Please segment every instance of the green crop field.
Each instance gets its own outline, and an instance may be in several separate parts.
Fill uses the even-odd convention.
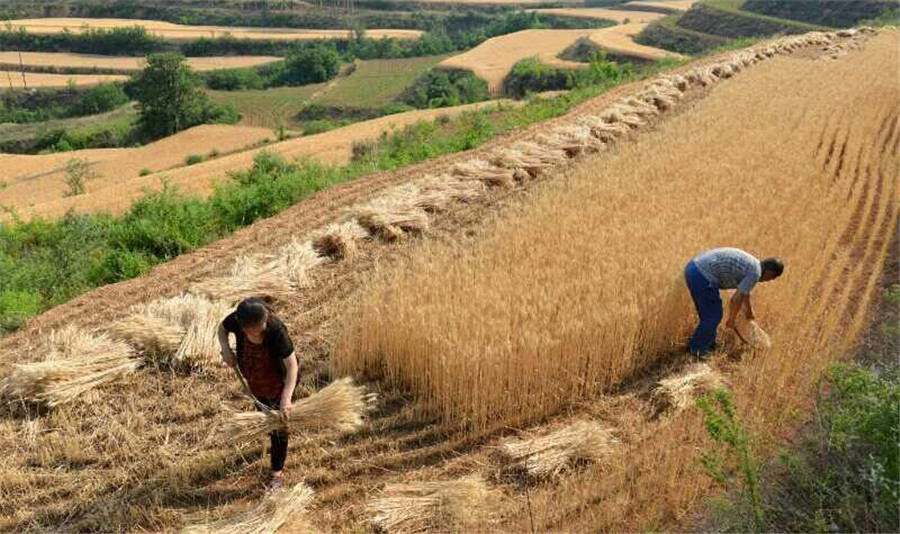
[[[341,78],[336,85],[314,100],[322,105],[363,108],[378,108],[397,99],[408,86],[447,56],[430,56],[417,58],[361,61],[355,71],[345,78]]]
[[[212,101],[219,104],[230,104],[236,107],[242,116],[240,124],[250,126],[268,127],[275,128],[282,124],[288,128],[298,127],[294,117],[307,103],[310,97],[325,88],[327,84],[323,83],[298,87],[282,87],[263,90],[225,91],[207,91]]]
[[[341,76],[327,83],[295,87],[285,87],[262,90],[222,91],[207,91],[215,103],[234,105],[242,115],[241,125],[277,128],[280,124],[289,129],[303,128],[296,118],[300,110],[310,102],[332,107],[377,109],[396,100],[416,79],[447,56],[431,56],[416,58],[360,61],[356,69],[348,75]]]

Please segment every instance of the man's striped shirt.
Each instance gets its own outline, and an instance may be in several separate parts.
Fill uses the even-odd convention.
[[[760,279],[762,272],[760,261],[745,251],[735,248],[726,247],[709,250],[697,256],[693,260],[700,271],[709,282],[721,289],[737,289],[744,294],[749,294]]]

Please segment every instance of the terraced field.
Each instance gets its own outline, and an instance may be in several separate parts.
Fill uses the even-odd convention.
[[[514,532],[686,531],[716,488],[699,463],[709,444],[702,419],[690,401],[699,391],[689,386],[685,405],[659,410],[655,400],[666,379],[683,378],[692,367],[670,347],[686,330],[690,312],[680,272],[686,260],[711,241],[784,254],[788,267],[784,278],[758,290],[757,311],[776,341],[768,353],[731,345],[702,371],[730,384],[750,433],[766,436],[768,456],[791,435],[824,367],[848,354],[863,326],[900,218],[900,97],[897,91],[900,36],[893,30],[876,35],[823,35],[781,40],[710,59],[657,79],[616,89],[554,121],[510,134],[475,151],[391,173],[378,174],[322,192],[271,219],[154,270],[144,277],[94,291],[35,319],[22,331],[1,341],[3,373],[15,362],[34,361],[48,331],[65,326],[105,329],[136,304],[168,301],[197,283],[222,276],[239,252],[263,257],[338,222],[367,222],[354,256],[321,258],[304,289],[273,299],[304,357],[304,393],[335,378],[334,370],[365,369],[356,376],[380,397],[362,430],[341,437],[306,435],[293,440],[287,467],[288,482],[308,484],[316,493],[308,510],[291,516],[282,531],[368,532],[376,529],[387,488],[429,482],[441,487],[476,479],[478,490],[419,506],[414,499],[400,502],[437,531],[462,523],[471,531]],[[152,364],[62,407],[40,412],[10,402],[0,423],[0,469],[7,497],[0,504],[1,529],[169,530],[236,516],[264,497],[259,482],[268,467],[262,444],[224,445],[210,430],[233,419],[233,409],[250,409],[230,371],[211,362],[199,371],[179,374]],[[538,478],[500,453],[514,445],[586,422],[606,428],[605,448],[587,460],[566,462],[558,473]],[[388,228],[369,219],[373,205],[413,215],[419,226]],[[463,203],[423,196],[433,180],[469,187]],[[486,405],[499,417],[486,421],[460,415]],[[822,48],[840,45],[836,58]]]
[[[39,34],[57,34],[68,30],[74,33],[80,33],[86,28],[105,28],[141,26],[151,33],[167,40],[178,41],[231,36],[238,39],[273,40],[293,40],[348,39],[352,37],[352,30],[325,30],[278,28],[256,28],[213,26],[189,26],[157,21],[130,19],[42,18],[40,19],[18,19],[7,22],[14,29],[23,28],[30,33]],[[367,29],[366,33],[369,37],[377,39],[388,37],[399,39],[416,39],[422,35],[422,31],[399,29]]]
[[[532,10],[540,14],[554,15],[570,17],[609,20],[622,24],[630,22],[635,23],[648,23],[658,19],[664,17],[663,13],[597,8],[544,8]]]
[[[0,203],[17,209],[20,217],[28,219],[37,215],[52,218],[61,216],[71,209],[77,212],[121,212],[129,207],[133,199],[143,195],[146,189],[160,189],[163,180],[185,192],[206,195],[212,192],[215,181],[226,179],[229,172],[247,170],[252,166],[254,156],[263,150],[281,155],[290,160],[303,157],[310,157],[327,164],[343,165],[351,160],[353,143],[377,138],[381,133],[425,120],[432,120],[440,116],[453,116],[468,110],[497,105],[494,101],[449,108],[412,111],[361,122],[320,134],[297,138],[227,155],[228,146],[235,150],[256,140],[273,137],[273,131],[264,128],[236,127],[236,143],[229,145],[220,142],[220,136],[205,134],[212,126],[201,126],[178,135],[199,136],[199,141],[189,143],[184,139],[169,138],[160,142],[166,147],[179,147],[165,159],[147,158],[136,159],[143,149],[136,149],[135,153],[122,152],[119,159],[112,161],[111,153],[106,150],[98,151],[97,176],[86,183],[86,194],[63,198],[64,176],[59,166],[65,156],[56,154],[48,156],[4,156],[4,168],[13,169],[21,162],[27,170],[33,172],[35,158],[48,158],[47,167],[57,166],[54,173],[40,176],[11,174],[5,177],[10,184],[0,195]],[[175,165],[183,162],[187,154],[203,154],[216,147],[225,155],[204,162],[139,176],[138,171],[145,167],[156,171],[164,166],[160,164]],[[67,153],[68,158],[87,157],[90,161],[93,151]],[[157,154],[154,147],[147,153]]]
[[[12,71],[8,70],[0,70],[0,86],[13,90],[31,88],[62,88],[70,86],[90,86],[110,82],[122,82],[127,80],[128,76],[105,74],[100,75],[88,74],[54,74]]]
[[[590,34],[589,40],[611,54],[624,57],[650,61],[660,60],[665,58],[684,59],[683,55],[649,46],[639,44],[634,41],[634,37],[646,28],[647,23],[630,23],[602,29]]]
[[[688,10],[700,0],[633,0],[625,4],[627,7],[640,9],[641,8],[655,8],[675,12],[683,12]]]
[[[233,105],[241,114],[240,124],[246,126],[275,128],[282,126],[291,129],[300,128],[295,117],[308,102],[311,97],[322,92],[330,84],[322,83],[293,87],[281,87],[258,90],[226,91],[207,91],[212,101],[216,103]]]
[[[0,66],[5,66],[10,70],[17,71],[20,63],[26,67],[48,67],[60,69],[72,68],[112,70],[119,71],[137,71],[143,69],[145,62],[144,58],[119,57],[85,54],[59,53],[25,52],[0,51]],[[239,68],[257,66],[279,61],[281,58],[269,56],[230,56],[226,57],[187,57],[187,64],[196,71],[206,71],[218,69]]]

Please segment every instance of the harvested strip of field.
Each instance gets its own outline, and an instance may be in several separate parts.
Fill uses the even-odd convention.
[[[563,68],[581,68],[584,64],[559,59],[557,55],[580,39],[591,35],[598,30],[546,30],[532,29],[517,32],[489,39],[473,49],[447,59],[438,64],[442,68],[468,70],[487,81],[491,91],[498,93],[503,81],[516,63],[528,58],[537,57],[542,63]]]
[[[36,88],[63,88],[71,85],[82,86],[88,86],[111,82],[124,82],[129,78],[124,75],[105,75],[83,74],[71,75],[24,72],[0,70],[0,87],[13,89]]]
[[[635,0],[625,4],[625,6],[637,8],[654,8],[676,12],[681,12],[688,11],[698,0],[655,0]]]
[[[597,8],[546,8],[532,10],[535,12],[542,14],[581,18],[611,20],[620,24],[629,22],[638,23],[648,23],[666,16],[661,13]]]
[[[268,151],[290,159],[310,157],[327,164],[341,165],[351,161],[353,143],[377,138],[383,132],[443,116],[454,116],[465,111],[498,105],[497,100],[449,108],[410,111],[362,122],[320,134],[293,139],[256,149],[244,151],[186,167],[156,173],[141,177],[103,176],[87,182],[85,194],[66,198],[58,197],[39,204],[20,206],[19,215],[26,219],[38,215],[51,218],[60,216],[70,209],[80,212],[97,212],[102,211],[121,212],[129,207],[133,199],[142,196],[146,189],[160,189],[162,177],[171,185],[176,185],[183,191],[206,196],[212,192],[214,181],[227,179],[227,172],[247,170],[251,168],[254,156],[263,151]],[[506,105],[516,105],[512,102],[504,101]],[[6,198],[7,190],[2,197]]]
[[[634,41],[634,37],[640,33],[647,25],[646,23],[632,23],[605,28],[590,34],[590,41],[612,54],[619,56],[629,57],[651,61],[660,60],[666,58],[684,58],[681,54],[639,44]]]
[[[779,328],[819,292],[803,281],[830,261],[827,240],[831,233],[856,232],[864,223],[850,223],[858,204],[846,198],[862,188],[885,190],[873,219],[895,222],[899,161],[887,134],[898,110],[896,34],[889,34],[866,56],[832,69],[826,61],[780,58],[752,68],[736,82],[725,81],[691,113],[679,117],[638,144],[588,162],[568,176],[564,187],[550,187],[531,205],[497,220],[475,244],[426,246],[408,262],[379,280],[358,308],[350,309],[339,355],[339,372],[382,370],[385,377],[416,392],[435,414],[452,424],[467,424],[477,429],[501,422],[520,422],[547,416],[577,400],[614,387],[685,341],[694,314],[682,277],[684,264],[697,253],[716,244],[738,245],[761,257],[780,254],[786,260],[788,277],[755,290],[758,315],[780,345],[773,360],[801,362],[808,358],[780,351],[794,349],[791,330]],[[839,162],[838,151],[823,168],[819,151],[823,130],[834,117],[833,109],[853,109],[840,118],[850,138],[849,154]],[[859,235],[853,246],[896,228],[878,223]]]
[[[62,69],[69,68],[91,68],[121,71],[137,71],[143,69],[145,62],[145,58],[127,57],[120,57],[86,54],[0,51],[0,65],[14,66],[18,67],[21,58],[21,64],[27,67],[50,67]],[[242,68],[266,64],[282,60],[278,57],[268,56],[226,56],[222,57],[193,57],[187,58],[187,64],[197,71],[206,71],[219,69]]]
[[[141,172],[150,173],[184,165],[186,158],[192,155],[207,157],[213,151],[224,154],[255,145],[267,138],[274,138],[274,132],[265,128],[243,127],[224,125],[201,125],[139,148],[81,150],[77,151],[44,155],[0,155],[0,178],[7,184],[0,194],[0,203],[8,207],[20,209],[60,199],[66,191],[66,165],[73,159],[85,160],[93,177],[87,180],[87,190],[91,191],[94,187],[115,186],[137,177]]]
[[[81,33],[86,28],[108,28],[142,26],[149,32],[167,40],[190,40],[204,38],[216,38],[229,36],[238,39],[267,40],[307,40],[330,39],[350,39],[354,35],[352,30],[334,30],[208,26],[190,26],[158,21],[134,19],[93,18],[44,18],[40,19],[18,19],[7,22],[15,29],[23,28],[30,33],[39,34],[59,34],[67,30],[76,33]],[[386,37],[398,39],[416,39],[424,33],[418,30],[394,29],[366,29],[366,35],[374,39]]]

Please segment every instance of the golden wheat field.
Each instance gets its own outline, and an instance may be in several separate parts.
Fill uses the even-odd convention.
[[[518,131],[472,151],[327,189],[284,212],[131,281],[95,290],[45,313],[0,342],[0,392],[67,401],[40,408],[20,398],[2,405],[0,421],[0,531],[335,532],[617,532],[690,530],[716,486],[699,461],[710,444],[692,398],[707,388],[728,383],[750,432],[765,437],[758,453],[769,456],[793,433],[825,366],[850,355],[867,321],[900,220],[900,33],[884,29],[878,33],[814,34],[766,42],[615,89],[553,121]],[[260,483],[269,467],[262,440],[247,439],[273,425],[277,416],[252,412],[232,373],[215,361],[215,318],[231,305],[213,294],[224,280],[269,294],[304,357],[296,418],[312,431],[293,434],[286,472],[290,490],[267,498]],[[677,350],[686,340],[693,314],[682,276],[684,264],[699,251],[718,245],[738,245],[758,255],[779,254],[787,265],[785,276],[754,291],[756,313],[775,343],[768,351],[746,350],[733,341],[707,364],[692,364]],[[272,287],[272,272],[291,277],[290,287]],[[344,429],[344,434],[318,433],[316,425]],[[114,355],[117,367],[103,374],[102,362]]]
[[[624,57],[652,61],[668,58],[683,59],[683,55],[677,53],[640,44],[634,41],[634,37],[640,33],[647,26],[647,22],[633,22],[599,30],[589,36],[590,41],[611,54]]]
[[[665,10],[678,11],[687,11],[699,0],[635,0],[624,4],[628,7],[641,8],[660,8]]]
[[[10,71],[11,70],[0,70],[0,80],[2,87],[10,89],[53,88],[67,87],[71,85],[80,86],[88,86],[111,82],[123,82],[129,78],[123,75],[65,74],[56,74]]]
[[[517,32],[489,39],[472,49],[442,61],[438,67],[450,69],[468,70],[487,81],[492,92],[499,92],[504,80],[514,65],[520,61],[532,57],[538,57],[542,63],[563,68],[578,68],[584,65],[578,63],[559,59],[557,55],[573,44],[579,39],[588,36],[597,30],[536,30],[532,29]]]
[[[141,173],[150,174],[185,165],[185,161],[189,156],[196,155],[206,158],[224,157],[231,153],[257,146],[264,140],[275,137],[273,131],[267,128],[224,125],[201,125],[138,148],[104,149],[93,149],[46,155],[0,155],[0,177],[7,185],[0,194],[0,203],[13,209],[27,208],[63,198],[67,190],[66,181],[66,165],[73,159],[87,161],[92,176],[87,183],[88,190],[113,186],[139,177]]]
[[[596,8],[576,8],[551,8],[535,9],[534,11],[540,14],[555,15],[580,18],[600,19],[611,20],[621,24],[627,21],[637,23],[648,23],[663,17],[662,13]]]
[[[782,255],[790,267],[787,279],[760,289],[762,315],[777,335],[793,309],[783,296],[794,293],[817,267],[829,263],[831,233],[842,234],[859,207],[875,201],[874,226],[859,237],[864,243],[890,230],[896,208],[897,167],[895,129],[897,119],[896,54],[887,49],[897,40],[884,38],[872,45],[860,76],[841,76],[845,84],[816,84],[832,75],[833,63],[780,59],[754,69],[735,82],[727,81],[694,111],[667,125],[644,141],[576,169],[561,187],[555,184],[530,206],[505,217],[473,247],[430,247],[384,279],[351,316],[339,360],[348,372],[383,367],[384,374],[419,393],[442,417],[483,428],[500,420],[535,420],[598,391],[607,391],[682,343],[691,319],[690,302],[683,287],[682,270],[687,260],[710,245],[736,244],[761,256]],[[777,99],[774,95],[802,76],[807,77],[798,88]],[[877,199],[846,202],[861,191],[880,192]],[[814,286],[792,296],[794,303],[815,298]],[[838,127],[833,109],[844,108]],[[791,130],[790,144],[778,131]],[[827,139],[837,127],[838,140]]]
[[[275,132],[266,128],[237,126],[200,126],[139,149],[118,149],[114,158],[107,149],[74,152],[65,157],[55,154],[43,156],[5,156],[0,161],[6,163],[0,174],[0,178],[9,181],[8,187],[0,193],[0,203],[18,210],[18,215],[25,219],[35,217],[56,218],[71,210],[81,213],[106,211],[116,213],[126,210],[135,198],[142,196],[147,188],[154,190],[162,187],[163,180],[185,192],[204,196],[213,193],[214,182],[225,180],[229,172],[249,170],[252,166],[254,156],[263,151],[278,154],[290,160],[306,157],[331,165],[343,165],[351,161],[353,143],[378,138],[381,133],[442,116],[454,116],[469,110],[498,105],[519,105],[512,101],[489,101],[448,108],[411,111],[360,122],[323,133],[274,143],[261,147],[242,150],[265,139],[275,139]],[[73,157],[83,157],[93,162],[95,152],[98,157],[95,177],[87,181],[85,194],[65,198],[65,164]],[[195,154],[205,156],[215,148],[220,156],[189,166],[182,165],[186,157]],[[48,161],[44,172],[36,172],[35,167],[41,168],[41,161]],[[153,171],[145,176],[138,176],[142,169]],[[15,171],[18,165],[22,166],[22,172]]]
[[[682,56],[674,53],[634,43],[632,37],[646,27],[646,23],[631,23],[598,30],[525,30],[489,39],[475,48],[444,60],[438,66],[442,68],[468,70],[487,81],[491,92],[499,93],[505,78],[517,63],[528,58],[536,58],[542,63],[550,66],[562,68],[581,68],[586,64],[560,59],[558,55],[581,39],[586,38],[612,53],[623,56],[649,60]]]
[[[90,68],[121,71],[138,71],[144,67],[145,62],[144,58],[117,57],[87,54],[0,51],[0,64],[17,67],[21,64],[28,67],[79,68]],[[186,58],[188,65],[196,71],[206,71],[220,69],[252,67],[278,61],[282,58],[270,56],[228,56],[226,57],[192,57]]]
[[[352,34],[352,30],[331,30],[276,28],[262,28],[182,25],[166,22],[150,20],[101,18],[42,18],[38,19],[16,19],[8,22],[14,29],[23,28],[30,33],[39,34],[58,34],[67,30],[78,34],[86,28],[96,29],[122,27],[141,26],[151,33],[168,40],[183,40],[231,36],[238,39],[281,40],[348,39]],[[365,34],[376,39],[387,37],[402,39],[416,39],[423,33],[417,30],[393,29],[367,29]]]

